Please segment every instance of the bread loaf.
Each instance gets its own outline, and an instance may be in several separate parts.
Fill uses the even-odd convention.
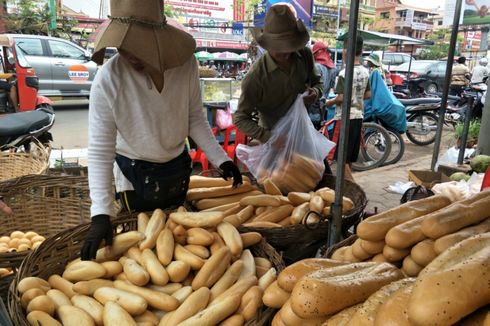
[[[414,277],[418,275],[423,268],[424,266],[417,264],[410,255],[406,257],[405,257],[403,261],[402,271],[408,276]]]
[[[472,236],[484,233],[490,231],[490,218],[487,219],[480,223],[476,225],[467,227],[460,230],[454,233],[449,234],[442,237],[436,240],[434,244],[434,249],[437,254],[439,254],[453,245],[466,239]]]
[[[329,315],[340,311],[345,308],[363,301],[373,293],[385,285],[390,283],[403,277],[402,273],[393,265],[386,263],[359,263],[334,267],[327,269],[318,270],[307,275],[300,279],[295,286],[291,295],[291,304],[294,312],[299,316],[303,318],[311,318]]]
[[[410,248],[404,249],[399,249],[393,248],[387,245],[386,244],[383,250],[383,255],[389,263],[390,262],[395,262],[403,260],[404,258],[410,254]]]
[[[386,302],[394,292],[408,285],[413,283],[416,279],[411,278],[399,280],[386,285],[371,295],[354,314],[349,322],[346,326],[373,326],[378,310],[384,302]]]
[[[361,261],[368,259],[373,255],[371,254],[370,254],[363,249],[361,245],[361,239],[357,239],[352,245],[352,252],[354,256],[355,257]]]
[[[360,309],[362,305],[362,303],[357,304],[344,309],[327,319],[325,323],[321,326],[346,326],[347,324],[358,309]]]
[[[423,233],[421,229],[421,224],[425,218],[425,215],[420,217],[416,218],[398,225],[390,229],[385,236],[385,240],[387,245],[393,248],[399,249],[403,249],[411,247],[415,244],[425,239],[426,237]]]
[[[382,253],[385,243],[384,239],[380,241],[372,241],[361,239],[360,240],[360,244],[363,250],[368,253],[372,255],[376,255],[380,253]]]
[[[292,264],[288,266],[280,273],[278,277],[277,282],[280,288],[288,292],[292,292],[293,289],[298,280],[308,273],[324,268],[328,268],[347,264],[343,262],[330,259],[320,258],[307,258]]]
[[[420,275],[409,300],[408,311],[409,319],[416,324],[425,325],[447,325],[452,324],[479,308],[490,302],[490,232],[467,239],[444,252],[432,262],[441,267],[435,270],[431,267],[432,263],[426,267],[431,271]],[[458,255],[452,255],[453,251],[466,252],[466,257],[460,261]],[[480,242],[481,250],[475,250],[478,242]]]
[[[329,317],[325,316],[308,319],[302,318],[295,314],[291,307],[290,300],[289,300],[282,306],[280,315],[282,320],[285,325],[292,326],[321,326],[325,321]]]
[[[422,223],[421,228],[422,232],[429,238],[436,239],[448,234],[455,232],[465,227],[481,222],[490,216],[490,192],[487,191],[479,194],[486,194],[483,198],[479,195],[474,196],[468,199],[457,202],[448,207],[437,212],[435,212],[426,217]]]
[[[387,232],[393,227],[410,220],[430,213],[442,208],[450,204],[450,200],[446,196],[437,195],[431,197],[409,202],[389,210],[367,218],[360,223],[357,228],[357,234],[362,239],[372,241],[383,241]]]
[[[413,326],[414,324],[409,321],[408,316],[408,301],[415,283],[414,278],[407,280],[413,280],[411,283],[399,289],[388,298],[378,309],[375,318],[374,322],[374,326]]]
[[[277,308],[277,309],[281,308],[284,304],[290,297],[290,293],[280,288],[277,281],[275,281],[267,287],[262,298],[264,304],[268,307],[273,308]]]
[[[421,266],[425,266],[429,264],[433,259],[437,257],[437,254],[434,249],[434,241],[430,239],[425,240],[420,242],[413,247],[410,255],[414,262]]]

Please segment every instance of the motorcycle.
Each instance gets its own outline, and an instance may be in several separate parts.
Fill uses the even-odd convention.
[[[23,147],[26,152],[29,152],[31,143],[32,141],[37,140],[43,144],[47,144],[54,139],[49,131],[53,125],[55,120],[55,114],[52,108],[43,106],[33,111],[19,112],[15,113],[0,115],[0,150],[5,150],[16,149]]]

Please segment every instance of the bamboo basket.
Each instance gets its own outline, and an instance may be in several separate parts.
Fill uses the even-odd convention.
[[[44,175],[31,175],[5,181],[0,183],[0,196],[4,197],[5,203],[12,208],[13,212],[10,216],[2,216],[1,236],[8,235],[14,231],[34,231],[46,238],[46,239],[62,231],[86,222],[90,220],[90,203],[87,177],[56,177]],[[0,279],[0,295],[5,299],[8,287],[18,268],[30,251],[0,253],[0,268],[12,268],[14,273]]]
[[[89,230],[90,224],[85,224],[61,232],[43,242],[37,250],[30,253],[28,257],[24,260],[17,274],[10,287],[8,298],[8,309],[14,325],[21,326],[30,326],[26,319],[26,316],[20,303],[20,298],[17,292],[17,285],[24,277],[35,276],[46,279],[53,274],[61,274],[67,263],[79,257],[81,248],[84,240]],[[285,267],[279,254],[269,245],[264,240],[260,243],[250,248],[255,256],[267,257],[273,264],[279,272]],[[122,233],[137,229],[137,213],[121,213],[116,219],[112,221],[115,233]],[[257,315],[256,319],[249,321],[247,325],[254,325],[263,326],[268,325],[274,314],[274,309],[264,307]]]
[[[329,227],[329,220],[332,216],[322,216],[320,222],[312,224],[302,224],[282,227],[280,228],[264,228],[239,226],[239,232],[260,232],[269,244],[270,244],[279,252],[281,252],[285,261],[288,265],[299,260],[310,257],[314,257],[319,248],[325,245],[328,239]],[[342,233],[345,235],[351,227],[355,227],[360,221],[364,210],[367,204],[367,199],[365,193],[359,185],[346,180],[344,184],[344,196],[350,198],[354,203],[354,210],[343,216],[342,223]],[[325,175],[317,187],[317,189],[324,187],[335,189],[335,177],[331,175]]]
[[[0,181],[4,181],[26,175],[33,174],[39,175],[47,172],[49,165],[50,148],[43,145],[38,142],[33,142],[31,145],[31,149],[29,153],[21,152],[14,152],[6,151],[0,152]]]

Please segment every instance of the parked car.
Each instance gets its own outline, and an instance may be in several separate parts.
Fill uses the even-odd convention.
[[[91,61],[91,54],[87,51],[71,42],[63,39],[36,35],[16,34],[8,34],[13,38],[17,48],[21,50],[31,66],[35,69],[36,74],[39,78],[39,94],[44,96],[83,97],[89,97],[91,84],[97,71],[97,64]]]
[[[420,84],[424,88],[427,93],[433,93],[440,92],[443,87],[445,79],[446,61],[426,60],[413,61],[410,67],[410,75],[408,75],[409,63],[403,64],[391,70],[393,72],[402,75],[406,80],[408,76],[410,79],[421,78],[425,78],[428,80]]]
[[[409,54],[405,53],[397,53],[385,52],[382,59],[383,63],[384,64],[390,66],[396,66],[410,62],[411,58],[412,62],[416,60]]]

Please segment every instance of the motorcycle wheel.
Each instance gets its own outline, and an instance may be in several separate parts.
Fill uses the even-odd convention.
[[[404,154],[405,148],[405,143],[403,138],[401,134],[395,130],[387,129],[388,132],[390,136],[392,144],[391,151],[391,152],[387,159],[384,163],[383,166],[394,164],[400,161]]]
[[[357,162],[352,163],[352,169],[355,171],[364,171],[374,169],[383,165],[391,153],[392,144],[390,135],[386,129],[380,125],[375,123],[362,123],[362,139],[360,149],[360,154]]]
[[[408,118],[407,121],[409,123],[416,124],[413,127],[409,125],[406,133],[409,140],[416,145],[423,146],[431,144],[435,141],[437,130],[438,122],[438,118],[435,114],[428,112],[418,112]]]

